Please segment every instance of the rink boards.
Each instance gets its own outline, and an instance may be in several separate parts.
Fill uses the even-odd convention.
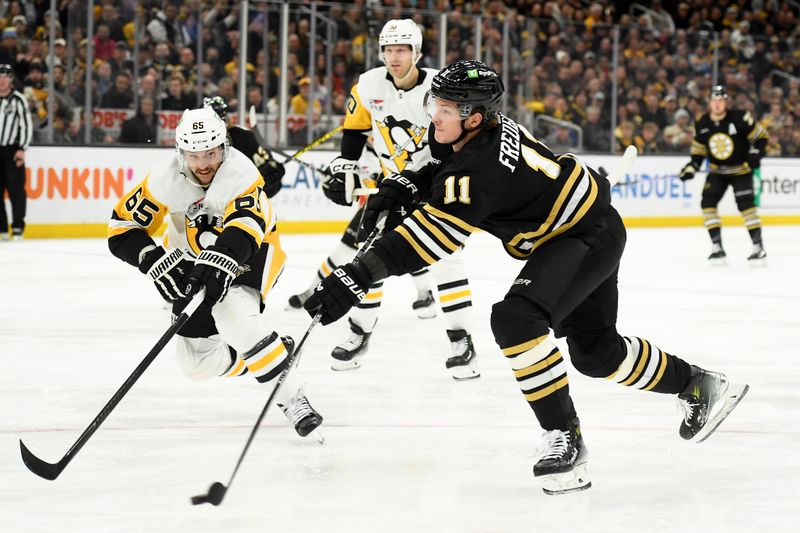
[[[27,157],[27,181],[28,201],[26,237],[100,237],[105,235],[106,222],[117,199],[141,180],[160,159],[170,156],[171,148],[69,147],[32,147]],[[641,156],[637,158],[625,180],[613,189],[613,203],[622,214],[628,226],[702,226],[699,203],[704,178],[701,173],[693,181],[682,182],[676,177],[679,171],[689,160],[688,156]],[[325,198],[320,189],[321,173],[289,161],[281,192],[272,200],[280,218],[280,229],[283,233],[326,232],[343,231],[353,209],[334,205]],[[800,224],[800,179],[795,172],[800,160],[785,158],[766,158],[762,163],[761,217],[765,224]],[[719,209],[725,224],[742,224],[731,191],[727,191]],[[322,167],[338,153],[320,150],[304,154],[303,161]],[[589,155],[583,157],[594,168],[602,166],[611,172],[619,158],[615,156]]]

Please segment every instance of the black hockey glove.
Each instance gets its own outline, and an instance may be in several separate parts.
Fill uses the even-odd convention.
[[[194,267],[189,274],[188,285],[186,289],[186,296],[190,297],[199,291],[201,287],[206,287],[205,297],[201,305],[205,307],[210,307],[223,300],[233,279],[239,272],[239,265],[226,248],[217,246],[210,246],[201,252],[196,261]]]
[[[754,171],[759,168],[760,168],[761,154],[757,149],[751,149],[749,153],[747,158],[747,162],[750,168]]]
[[[337,157],[331,163],[328,169],[328,174],[323,176],[322,188],[325,196],[336,204],[348,206],[353,204],[353,192],[356,186],[360,181],[358,177],[359,165],[357,161],[352,160],[341,157]]]
[[[268,198],[272,198],[281,190],[282,186],[281,180],[285,173],[285,168],[283,164],[273,159],[269,159],[259,169],[265,182],[264,190]]]
[[[682,168],[679,174],[680,181],[685,181],[693,179],[697,169],[690,163]]]
[[[322,313],[321,324],[327,325],[340,319],[354,306],[358,304],[365,296],[372,282],[369,272],[358,262],[343,265],[337,268],[319,283],[314,291],[304,304],[304,308],[312,317],[318,313]]]
[[[162,297],[166,300],[172,302],[184,297],[189,272],[191,271],[193,264],[185,255],[182,249],[176,249],[168,253],[161,245],[145,253],[138,268],[152,280]]]
[[[407,177],[401,174],[390,174],[381,181],[378,192],[369,199],[366,205],[359,232],[357,242],[364,242],[374,229],[381,213],[387,210],[388,214],[386,221],[385,231],[393,229],[407,216],[419,197],[419,191],[416,185]]]

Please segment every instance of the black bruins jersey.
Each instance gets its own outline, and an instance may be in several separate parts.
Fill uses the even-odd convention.
[[[281,179],[285,172],[283,166],[274,159],[270,151],[265,147],[260,145],[255,135],[252,131],[241,128],[237,126],[233,126],[228,129],[228,133],[231,141],[231,145],[250,159],[255,165],[264,179],[265,183],[264,189],[269,199],[274,197],[281,188]]]
[[[709,159],[711,173],[730,175],[742,175],[753,171],[747,163],[751,147],[755,147],[759,152],[759,158],[763,156],[768,136],[766,130],[754,119],[749,111],[735,110],[728,110],[723,119],[717,122],[713,121],[708,113],[704,114],[695,124],[695,137],[692,144],[691,151],[692,163],[695,168],[699,168],[705,158]]]
[[[434,263],[458,249],[473,231],[480,228],[499,238],[510,255],[524,261],[538,248],[553,239],[581,231],[606,211],[610,204],[610,186],[607,180],[592,173],[573,155],[567,154],[557,157],[522,126],[501,114],[496,127],[487,130],[468,142],[460,151],[449,154],[437,165],[438,150],[434,138],[435,129],[432,124],[429,137],[435,164],[426,167],[427,175],[418,175],[414,179],[423,191],[430,184],[430,197],[427,203],[412,213],[398,227],[376,243],[374,250],[386,266],[390,275],[413,271]]]

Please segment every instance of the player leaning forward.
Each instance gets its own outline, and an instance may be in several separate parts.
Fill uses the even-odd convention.
[[[642,390],[677,395],[686,411],[679,432],[683,439],[701,441],[711,434],[747,391],[747,386],[730,382],[724,375],[699,368],[665,352],[641,337],[621,337],[615,328],[618,298],[617,274],[627,235],[620,217],[610,203],[610,183],[571,154],[556,156],[522,127],[498,112],[504,91],[500,77],[484,63],[460,60],[444,69],[434,78],[426,106],[432,120],[432,140],[451,145],[453,153],[413,177],[415,188],[431,190],[431,200],[382,237],[357,261],[343,265],[324,280],[305,304],[309,313],[323,312],[323,325],[339,319],[375,280],[408,272],[438,261],[465,242],[471,233],[480,228],[499,238],[509,254],[525,263],[504,297],[492,308],[491,325],[496,341],[512,369],[523,394],[546,433],[546,450],[532,471],[542,479],[545,492],[555,494],[588,488],[587,451],[569,390],[566,367],[559,349],[549,338],[550,327],[558,338],[566,335],[573,366],[582,373]],[[396,188],[381,187],[368,203],[364,225],[371,228],[379,212],[412,200],[414,189],[399,195]]]
[[[331,176],[322,184],[325,195],[334,202],[343,205],[352,205],[353,191],[359,181],[359,163],[369,134],[382,171],[378,183],[404,182],[401,173],[417,170],[432,160],[427,133],[429,122],[423,108],[423,100],[437,71],[418,67],[422,46],[422,33],[412,19],[389,20],[382,29],[379,38],[379,53],[384,65],[370,70],[360,76],[348,99],[340,155],[330,163]],[[470,332],[473,318],[471,292],[460,248],[442,261],[431,273],[436,282],[451,352],[444,364],[453,379],[464,380],[479,377],[477,358]],[[350,332],[346,340],[332,350],[333,370],[346,370],[358,367],[376,327],[383,294],[383,280],[376,280],[365,298],[349,316]],[[298,308],[320,280],[336,266],[352,260],[356,251],[356,236],[361,219],[360,210],[355,215],[336,249],[324,262],[306,293],[292,297],[289,304]],[[430,290],[427,269],[425,264],[422,268],[410,271],[417,286],[419,296],[413,306],[421,319],[435,316],[433,297]],[[391,213],[390,218],[403,216],[398,213]]]
[[[202,287],[206,290],[204,302],[177,334],[177,356],[182,369],[192,379],[201,380],[219,376],[232,377],[250,373],[261,383],[271,382],[285,367],[293,342],[289,337],[282,338],[267,325],[263,313],[265,299],[283,268],[286,256],[281,248],[276,226],[276,217],[264,191],[264,181],[255,165],[245,155],[229,146],[225,124],[212,108],[185,110],[176,132],[177,152],[157,166],[115,205],[108,229],[109,248],[114,255],[137,268],[152,279],[163,297],[173,302],[173,313],[178,314],[188,303],[188,297]],[[322,418],[309,404],[302,391],[285,382],[277,401],[300,435],[305,436],[321,425]],[[164,221],[169,216],[169,224],[163,247],[155,244],[152,237]]]

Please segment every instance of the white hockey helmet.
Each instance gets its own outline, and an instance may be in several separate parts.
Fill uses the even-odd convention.
[[[379,36],[379,57],[385,62],[383,56],[383,48],[388,45],[410,45],[413,53],[413,63],[416,64],[421,57],[422,38],[422,34],[416,23],[411,19],[394,19],[388,21],[383,27]]]
[[[226,124],[212,108],[189,109],[185,110],[176,128],[176,147],[178,155],[178,161],[184,175],[190,182],[196,185],[201,185],[186,163],[186,153],[204,152],[222,146],[223,150],[219,157],[219,163],[224,162],[228,155],[229,149]]]

